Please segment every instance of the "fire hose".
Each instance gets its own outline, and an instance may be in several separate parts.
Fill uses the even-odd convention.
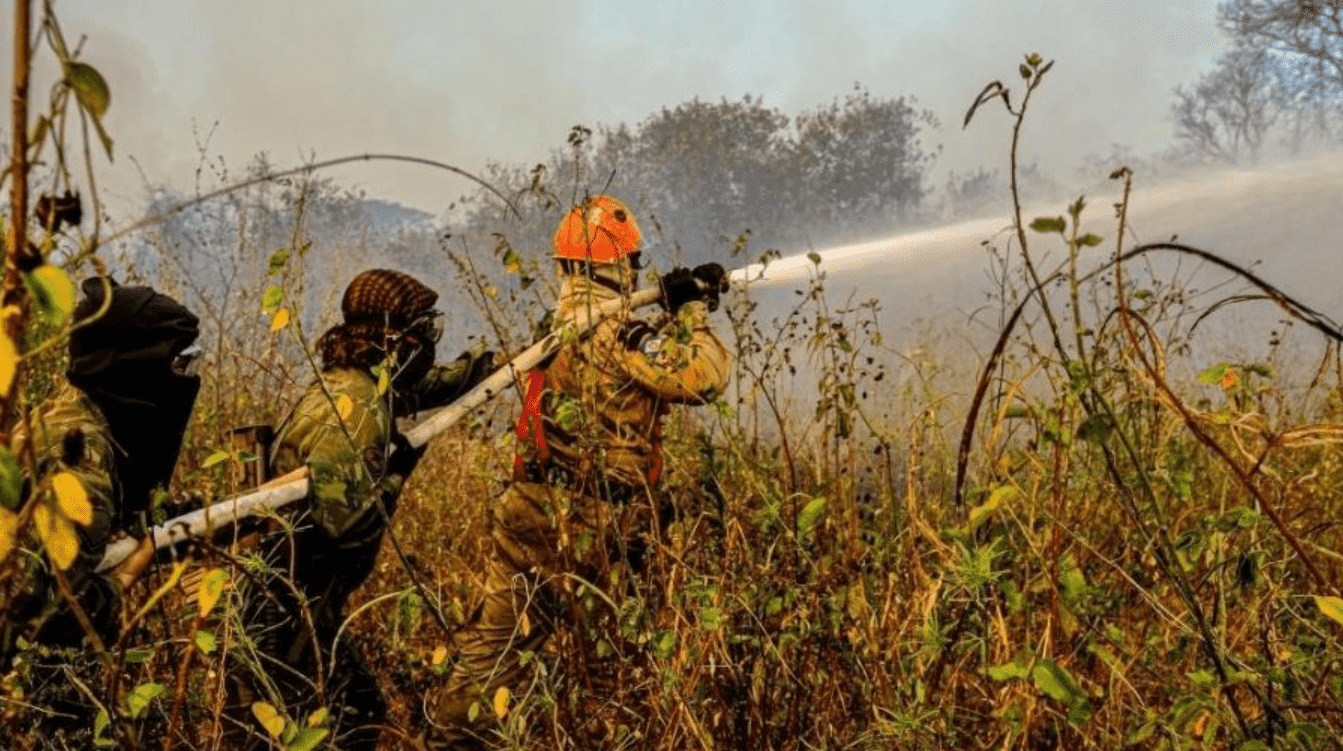
[[[537,366],[558,349],[565,339],[583,336],[604,319],[658,302],[662,297],[659,287],[652,287],[580,312],[573,321],[539,340],[487,377],[461,397],[407,431],[404,436],[412,447],[420,448],[492,398],[517,383],[518,378]],[[302,467],[267,483],[255,490],[168,520],[150,529],[155,548],[160,549],[197,538],[249,517],[260,515],[306,498],[310,491],[308,468]],[[140,544],[140,539],[124,538],[109,545],[97,570],[104,571],[115,567],[129,556]],[[744,277],[739,270],[730,277],[735,280]]]

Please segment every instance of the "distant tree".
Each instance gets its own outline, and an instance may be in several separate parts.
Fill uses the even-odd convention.
[[[760,98],[747,95],[740,100],[711,103],[695,99],[672,108],[665,108],[640,123],[633,138],[624,143],[608,142],[608,149],[628,149],[624,159],[628,172],[622,178],[642,186],[648,206],[661,217],[660,223],[671,242],[706,247],[728,242],[748,229],[757,231],[777,223],[779,207],[787,202],[788,176],[781,171],[789,148],[788,118],[776,109],[766,107]]]
[[[1269,53],[1261,48],[1239,46],[1222,56],[1213,71],[1204,75],[1191,87],[1177,86],[1174,91],[1176,101],[1171,108],[1178,154],[1185,160],[1200,163],[1236,163],[1258,159],[1266,138],[1281,109],[1281,101],[1275,90],[1276,82]]]
[[[1230,0],[1219,5],[1217,12],[1219,25],[1235,43],[1270,52],[1288,58],[1295,66],[1294,85],[1302,90],[1316,90],[1335,96],[1343,93],[1343,0]]]
[[[904,97],[889,99],[875,98],[865,89],[856,85],[841,104],[837,101],[798,116],[796,124],[797,139],[792,151],[793,163],[802,180],[798,193],[810,208],[799,213],[824,217],[831,223],[884,221],[892,225],[912,217],[924,197],[923,179],[934,157],[924,152],[919,141],[920,124],[937,125],[930,112],[917,113]]]
[[[852,239],[878,224],[891,231],[918,214],[925,194],[924,181],[932,160],[918,139],[922,127],[937,125],[929,112],[918,113],[905,98],[880,99],[857,87],[845,100],[801,114],[796,122],[754,96],[710,102],[697,99],[660,110],[637,124],[571,128],[567,146],[555,149],[547,160],[530,168],[495,164],[485,169],[484,180],[512,196],[519,213],[502,214],[488,194],[464,197],[443,229],[453,236],[452,247],[479,257],[491,247],[497,257],[513,259],[512,250],[539,268],[549,254],[550,236],[562,212],[586,195],[607,192],[620,196],[637,211],[653,261],[661,266],[728,260],[745,236],[752,254],[773,248],[795,251],[815,245]]]
[[[1272,79],[1271,90],[1272,105],[1279,115],[1283,144],[1290,153],[1296,153],[1312,142],[1337,143],[1343,132],[1343,0],[1230,0],[1217,6],[1218,25],[1238,48],[1262,53],[1262,57],[1244,59],[1263,70],[1266,77]]]

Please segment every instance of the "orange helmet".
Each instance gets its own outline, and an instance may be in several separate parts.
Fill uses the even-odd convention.
[[[555,254],[557,258],[600,263],[611,263],[637,252],[642,236],[635,218],[623,202],[610,196],[600,195],[589,199],[571,209],[560,222],[555,234]]]

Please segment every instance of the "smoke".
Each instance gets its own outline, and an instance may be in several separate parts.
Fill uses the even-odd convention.
[[[925,136],[925,146],[944,145],[940,168],[961,170],[1005,163],[1007,132],[993,116],[960,131],[960,119],[975,93],[991,79],[1022,90],[1014,70],[1023,53],[1036,52],[1057,61],[1027,128],[1024,155],[1050,167],[1071,168],[1080,157],[1124,142],[1141,154],[1168,138],[1170,89],[1210,66],[1223,44],[1214,22],[1215,0],[1068,3],[974,0],[938,4],[871,0],[663,4],[363,2],[352,0],[198,0],[194,2],[131,1],[56,7],[69,38],[88,35],[83,57],[106,74],[114,95],[107,123],[117,143],[117,159],[105,183],[118,193],[133,197],[142,184],[136,162],[151,182],[191,190],[203,154],[238,172],[260,151],[282,166],[352,153],[397,152],[439,160],[477,171],[491,161],[527,164],[543,161],[575,124],[635,123],[661,108],[686,101],[757,94],[789,115],[826,103],[860,83],[880,97],[914,95],[943,122],[942,130]],[[436,212],[470,187],[445,174],[416,168],[363,165],[332,175],[375,196]]]

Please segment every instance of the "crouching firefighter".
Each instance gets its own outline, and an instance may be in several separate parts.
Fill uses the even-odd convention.
[[[692,271],[681,267],[661,277],[665,313],[652,321],[634,318],[630,310],[602,321],[585,338],[565,340],[548,365],[528,373],[512,481],[492,505],[490,522],[493,547],[487,565],[484,598],[455,637],[457,659],[442,690],[425,701],[430,722],[429,745],[444,748],[472,748],[487,728],[469,721],[473,703],[487,708],[498,687],[517,688],[526,669],[523,653],[535,653],[567,618],[559,604],[578,578],[602,583],[613,565],[637,565],[658,508],[662,468],[661,427],[673,404],[705,405],[722,393],[730,373],[730,356],[710,327],[709,317],[726,282],[722,266],[708,263]],[[583,313],[635,291],[639,279],[641,234],[633,213],[617,199],[599,195],[572,209],[562,220],[554,236],[556,264],[563,279],[552,328],[557,331]]]
[[[386,711],[384,696],[347,634],[337,643],[348,596],[370,576],[404,482],[421,456],[396,429],[395,419],[452,402],[493,370],[493,353],[477,348],[444,365],[435,365],[436,346],[441,334],[441,312],[434,308],[438,294],[408,274],[375,268],[358,274],[348,285],[341,303],[343,323],[325,332],[317,342],[323,371],[276,430],[269,463],[277,475],[308,466],[311,493],[293,517],[291,531],[271,532],[261,546],[274,574],[267,592],[246,598],[249,633],[267,659],[263,666],[294,716],[302,717],[324,705],[331,713],[334,743],[341,749],[374,749]],[[245,718],[250,701],[265,690],[244,686],[235,700]],[[265,732],[255,728],[254,744],[266,748]]]
[[[50,395],[14,433],[14,455],[35,458],[34,474],[23,479],[35,495],[75,477],[89,502],[50,511],[51,498],[38,498],[37,523],[74,524],[79,550],[68,560],[50,547],[44,556],[34,540],[18,540],[27,551],[12,558],[19,570],[7,579],[6,606],[0,610],[0,651],[7,671],[17,640],[67,648],[90,642],[110,649],[118,638],[122,594],[153,559],[154,548],[146,533],[146,518],[153,494],[169,484],[200,383],[190,364],[195,354],[187,352],[199,334],[197,317],[173,299],[146,286],[120,286],[108,277],[84,280],[68,345],[69,363],[65,376],[54,384]],[[96,571],[111,537],[124,534],[144,539],[134,552],[112,572]]]

